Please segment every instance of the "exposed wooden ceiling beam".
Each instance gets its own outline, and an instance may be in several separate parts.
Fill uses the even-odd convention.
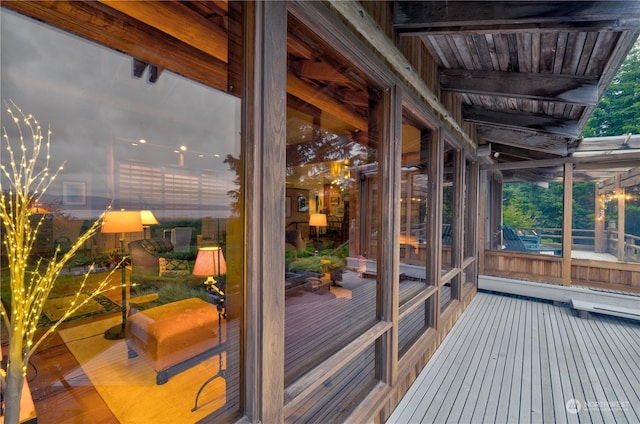
[[[528,161],[480,165],[481,170],[510,170],[536,168],[558,166],[567,163],[572,163],[577,164],[577,167],[587,168],[586,164],[593,164],[595,169],[608,169],[612,167],[622,167],[631,168],[637,165],[640,160],[640,153],[632,153],[630,154],[604,155],[581,157],[566,157],[562,158]]]
[[[555,154],[561,156],[566,156],[568,152],[568,139],[554,136],[531,132],[519,131],[510,129],[496,128],[484,126],[477,126],[477,135],[480,140],[527,149],[539,152]]]
[[[629,170],[621,176],[621,184],[620,182],[621,187],[626,188],[640,185],[640,167],[636,167]]]
[[[503,157],[514,158],[518,160],[536,160],[557,158],[557,155],[552,155],[545,151],[545,152],[536,151],[524,146],[514,146],[493,142],[495,143],[491,143],[491,149],[493,157],[502,161]],[[496,158],[496,152],[499,156]]]
[[[629,149],[640,149],[640,134],[630,134],[625,136],[605,137],[586,138],[580,141],[579,145],[576,151],[584,152],[593,151],[609,151]]]
[[[640,18],[640,3],[636,1],[538,1],[532,2],[510,1],[394,1],[393,25],[399,33],[407,35],[430,34],[447,34],[467,32],[502,32],[569,31],[573,30],[586,31],[619,30],[637,28]]]
[[[292,61],[290,65],[292,68],[300,78],[306,78],[328,82],[332,82],[340,84],[344,86],[352,86],[353,84],[351,80],[344,74],[339,72],[332,66],[324,62],[319,62],[307,60],[299,60],[297,61]]]
[[[495,95],[508,97],[595,106],[598,102],[598,79],[594,77],[566,75],[491,71],[455,69],[441,70],[440,86],[442,90],[463,93],[469,93],[481,95]]]
[[[519,181],[531,183],[533,184],[547,182],[561,179],[563,175],[561,167],[557,169],[544,169],[544,171],[539,169],[535,170],[528,170],[508,171],[503,174],[503,180],[507,182],[515,182]]]
[[[320,109],[337,117],[349,125],[366,132],[368,129],[368,121],[340,103],[335,100],[335,99],[303,81],[290,71],[287,75],[287,92],[315,106]]]
[[[499,110],[490,110],[477,106],[463,105],[463,119],[469,122],[480,124],[516,129],[553,134],[570,137],[577,137],[579,132],[578,127],[578,121],[559,117],[555,117],[548,115],[518,112]]]
[[[125,1],[99,0],[104,4],[122,13],[160,30],[224,62],[228,61],[227,35],[224,30],[194,11],[177,2]]]
[[[100,44],[115,49],[142,61],[174,72],[209,86],[223,90],[227,90],[227,65],[196,48],[189,46],[178,40],[144,24],[137,20],[117,12],[99,2],[65,1],[53,1],[24,2],[20,1],[3,2],[2,6]]]

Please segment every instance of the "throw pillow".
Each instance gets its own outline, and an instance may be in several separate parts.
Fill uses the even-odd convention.
[[[168,239],[160,238],[154,238],[150,239],[146,239],[141,242],[141,247],[146,251],[151,254],[156,254],[169,252],[173,250],[173,246]]]
[[[190,275],[191,272],[189,266],[189,262],[186,260],[167,258],[159,258],[159,276],[183,276]]]

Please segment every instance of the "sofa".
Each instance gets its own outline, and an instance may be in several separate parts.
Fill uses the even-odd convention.
[[[166,238],[152,238],[150,239],[137,240],[128,244],[132,269],[130,281],[142,288],[153,287],[158,288],[168,284],[187,283],[191,288],[203,283],[203,277],[192,276],[193,263],[197,254],[189,252],[175,252],[172,242]]]

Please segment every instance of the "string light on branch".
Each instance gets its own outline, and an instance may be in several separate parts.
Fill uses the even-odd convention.
[[[60,172],[65,168],[63,162],[54,173],[50,173],[50,151],[52,130],[48,129],[45,137],[41,126],[33,116],[24,114],[12,101],[8,101],[6,110],[16,127],[18,142],[12,142],[7,130],[3,125],[2,132],[3,148],[7,153],[1,157],[4,161],[0,166],[0,171],[4,178],[0,179],[0,216],[9,272],[9,281],[1,283],[9,285],[11,305],[0,304],[0,315],[9,331],[10,348],[6,371],[2,371],[3,382],[10,393],[20,393],[31,355],[46,338],[54,332],[63,321],[85,305],[95,296],[120,287],[111,283],[115,268],[96,284],[89,296],[79,297],[85,290],[91,267],[77,287],[76,296],[63,314],[63,318],[50,326],[42,333],[36,331],[47,299],[60,273],[66,264],[85,243],[95,235],[100,226],[104,213],[72,245],[68,252],[59,257],[59,250],[45,262],[41,257],[30,264],[33,248],[43,224],[42,218],[33,222],[32,206],[41,204],[43,197]],[[15,406],[10,402],[6,402],[6,409]],[[25,141],[25,135],[29,136],[30,142]],[[12,378],[19,374],[19,379]]]

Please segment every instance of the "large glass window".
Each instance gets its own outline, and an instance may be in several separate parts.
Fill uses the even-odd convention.
[[[207,417],[220,422],[233,420],[240,410],[240,350],[243,292],[243,152],[241,140],[241,102],[238,97],[192,81],[177,74],[165,63],[165,70],[2,9],[2,95],[14,112],[19,108],[51,128],[50,166],[65,165],[47,191],[32,207],[32,221],[42,222],[29,267],[66,252],[84,231],[110,207],[104,226],[71,257],[53,288],[38,325],[40,332],[57,322],[86,274],[85,296],[105,278],[113,289],[99,295],[66,321],[33,357],[28,374],[28,389],[34,399],[40,422],[196,422]],[[140,46],[160,56],[170,51],[156,31],[155,36],[139,40]],[[227,34],[223,21],[235,25],[222,7],[206,11],[211,22],[218,22],[217,34]],[[16,153],[21,149],[17,132],[5,110],[1,120]],[[7,269],[2,267],[2,302],[10,302]],[[125,230],[117,219],[121,211],[128,212],[127,222],[138,221],[139,225]],[[216,87],[227,87],[226,68],[217,75]],[[228,45],[236,47],[239,58],[242,47],[238,39]],[[2,153],[2,165],[9,165],[10,155]],[[188,13],[205,13],[196,7]],[[8,181],[3,177],[2,188],[8,188]],[[194,49],[184,47],[187,57]]]
[[[427,273],[428,257],[431,251],[429,244],[430,225],[432,221],[429,217],[429,204],[430,196],[428,183],[429,159],[433,132],[420,123],[405,111],[403,115],[400,208],[400,277],[399,281],[400,295],[400,314],[398,340],[400,355],[404,354],[425,331],[433,326],[431,318],[433,299],[424,300],[428,295],[433,295],[436,291],[424,292],[436,283],[429,280],[431,274]]]
[[[464,229],[463,234],[463,260],[464,274],[463,283],[467,285],[475,285],[477,264],[476,255],[476,246],[477,228],[476,224],[478,212],[477,185],[478,178],[477,173],[477,164],[467,157],[465,159],[463,201]]]
[[[378,157],[379,147],[379,98],[375,88],[356,66],[346,61],[294,19],[290,17],[288,44],[287,160],[286,181],[285,360],[285,384],[289,385],[360,335],[377,320],[376,297],[376,261],[381,242],[378,237],[379,219]]]
[[[563,195],[563,181],[540,181],[541,177],[533,176],[539,180],[532,182],[526,181],[528,176],[525,171],[521,171],[518,175],[508,179],[504,184],[503,193],[502,238],[502,249],[521,253],[551,255],[562,255]],[[548,175],[553,175],[553,169],[548,169]],[[542,169],[535,172],[540,173],[546,171]]]
[[[402,130],[402,157],[400,218],[401,222],[400,235],[400,261],[405,265],[401,270],[401,274],[425,280],[426,276],[428,228],[428,202],[429,198],[428,187],[428,159],[431,136],[431,131],[414,124],[408,123],[406,117]]]
[[[459,198],[461,188],[459,183],[461,170],[460,165],[460,151],[448,141],[444,141],[442,162],[443,170],[442,219],[441,233],[442,248],[442,269],[445,279],[441,281],[440,290],[441,313],[454,300],[459,298],[460,275],[446,275],[446,271],[460,267],[460,241],[456,235],[461,222],[461,206]]]

